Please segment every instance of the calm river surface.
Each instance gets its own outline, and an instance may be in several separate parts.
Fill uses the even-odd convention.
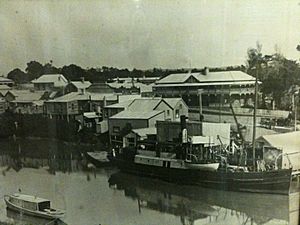
[[[20,140],[16,142],[12,140],[0,140],[0,222],[11,224],[37,224],[42,225],[50,222],[16,214],[6,209],[3,199],[4,194],[20,192],[50,199],[55,207],[66,210],[66,217],[58,224],[81,225],[108,225],[112,224],[119,225],[135,224],[142,225],[160,225],[192,224],[196,225],[211,224],[238,225],[255,224],[282,225],[286,224],[297,225],[299,213],[299,191],[287,196],[226,192],[190,186],[180,186],[148,178],[143,178],[118,172],[116,168],[106,168],[87,171],[85,167],[86,163],[84,157],[71,150],[81,148],[55,141],[43,140]]]

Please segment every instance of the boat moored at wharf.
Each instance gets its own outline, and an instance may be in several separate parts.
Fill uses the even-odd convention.
[[[115,153],[111,159],[119,168],[122,171],[143,176],[147,176],[181,184],[196,185],[204,187],[227,190],[233,191],[278,194],[289,194],[292,172],[292,168],[282,168],[277,166],[277,162],[273,162],[275,166],[263,169],[254,168],[250,165],[246,165],[242,166],[229,164],[230,159],[213,152],[209,152],[211,148],[207,142],[207,138],[203,137],[197,142],[202,150],[205,150],[206,155],[211,154],[209,160],[200,160],[203,151],[196,151],[187,134],[185,123],[185,117],[181,121],[182,130],[181,133],[182,139],[179,149],[178,147],[175,155],[163,154],[159,152],[151,155],[143,154],[136,150],[124,149],[119,153]]]

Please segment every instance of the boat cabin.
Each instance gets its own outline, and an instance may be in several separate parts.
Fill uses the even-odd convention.
[[[34,211],[42,211],[49,210],[50,208],[50,202],[49,200],[33,196],[22,194],[14,194],[10,196],[9,197],[9,201],[13,204],[19,207]]]

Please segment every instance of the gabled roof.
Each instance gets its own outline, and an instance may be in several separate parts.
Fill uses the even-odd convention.
[[[161,100],[167,103],[165,104],[167,104],[173,109],[175,108],[178,103],[179,102],[183,103],[186,107],[186,103],[181,99],[183,98],[164,98]]]
[[[223,71],[219,72],[210,72],[206,75],[205,75],[201,73],[185,73],[171,74],[167,76],[156,82],[156,84],[168,84],[185,83],[190,77],[194,77],[200,83],[222,82],[245,81],[255,81],[255,78],[241,71]]]
[[[125,110],[109,118],[112,119],[149,119],[153,117],[162,113],[164,112],[162,111],[153,110],[151,111],[137,111]]]
[[[88,87],[87,91],[89,92],[102,93],[112,93],[114,92],[113,88],[112,88],[106,83],[93,83]]]
[[[128,110],[135,111],[149,111],[154,110],[157,105],[161,102],[161,98],[138,98],[140,99],[136,99],[128,106]]]
[[[45,93],[45,91],[40,91],[22,90],[9,90],[6,95],[10,93],[11,94],[16,98],[11,102],[22,102],[26,103],[40,100],[42,99]]]
[[[42,83],[54,83],[55,88],[56,87],[59,87],[66,86],[68,82],[68,80],[61,74],[45,74],[36,79],[32,80],[31,82],[35,84]]]
[[[91,82],[89,81],[71,81],[70,83],[76,87],[78,89],[85,89],[91,86]]]

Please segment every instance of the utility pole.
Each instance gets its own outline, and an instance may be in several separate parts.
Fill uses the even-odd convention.
[[[293,94],[293,102],[294,118],[294,131],[297,131],[297,105],[296,98],[299,93],[299,88],[298,90],[296,89]]]
[[[202,122],[203,120],[203,115],[202,100],[202,96],[203,90],[202,89],[198,89],[199,104],[199,121]]]
[[[256,135],[256,116],[257,112],[256,111],[257,107],[258,89],[258,62],[256,65],[256,72],[255,83],[255,87],[254,104],[253,121],[253,129],[252,144],[253,164],[253,168],[255,172],[256,168],[255,153],[256,141],[255,143]]]

